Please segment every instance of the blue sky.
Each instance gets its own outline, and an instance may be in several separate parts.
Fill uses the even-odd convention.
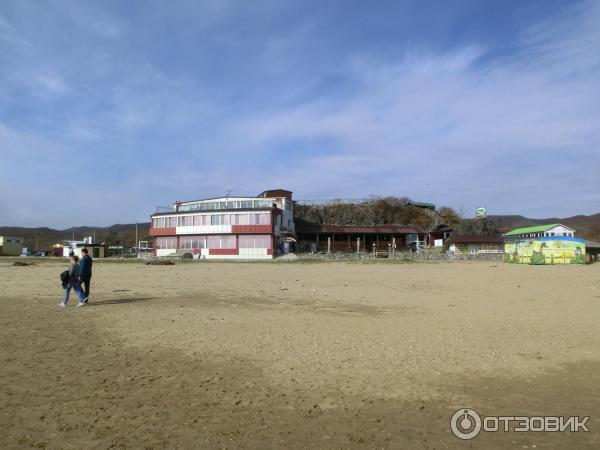
[[[0,225],[65,227],[146,221],[157,205],[225,194],[256,194],[266,189],[281,187],[293,190],[296,199],[361,198],[374,194],[403,196],[450,206],[470,217],[477,206],[486,206],[490,214],[522,214],[533,218],[600,213],[600,1],[284,1],[244,1],[210,0],[157,2],[3,0],[0,4]]]

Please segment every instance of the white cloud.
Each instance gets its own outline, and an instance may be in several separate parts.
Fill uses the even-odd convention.
[[[557,215],[597,211],[600,197],[593,171],[600,172],[600,90],[600,4],[589,2],[527,30],[501,56],[495,46],[471,42],[443,51],[406,49],[403,57],[389,60],[363,52],[341,52],[333,62],[326,51],[315,62],[310,52],[318,47],[319,22],[308,20],[244,48],[244,34],[228,28],[214,34],[196,34],[215,28],[232,10],[229,2],[187,3],[178,8],[163,6],[150,8],[142,14],[145,28],[100,6],[68,2],[64,19],[82,42],[63,53],[58,33],[48,50],[40,36],[11,24],[0,16],[0,101],[0,156],[3,189],[18,182],[23,189],[10,202],[17,214],[12,223],[93,223],[99,225],[143,218],[158,204],[180,199],[222,194],[230,188],[239,193],[256,193],[273,186],[289,187],[301,198],[365,197],[370,194],[403,195],[467,209],[486,205],[491,212]],[[94,178],[70,211],[58,217],[48,205],[62,190],[79,164],[104,175]],[[150,39],[151,31],[166,24],[187,45],[185,52],[170,59],[164,50],[154,53],[139,43]],[[231,78],[228,63],[213,73],[212,61],[219,65],[233,54],[217,52],[234,48],[258,53],[243,61],[257,64]],[[91,199],[99,205],[80,222],[78,209]],[[20,177],[14,166],[37,177]],[[203,46],[198,36],[215,39]],[[74,157],[74,170],[64,169]],[[197,58],[196,65],[187,65],[187,59]]]
[[[370,64],[364,60],[351,60],[350,69],[360,81],[360,88],[345,100],[332,102],[327,98],[245,119],[239,125],[255,147],[284,145],[291,140],[324,139],[336,142],[337,156],[311,157],[303,165],[287,169],[298,187],[307,192],[330,192],[332,196],[344,195],[343,189],[350,188],[345,194],[377,192],[401,195],[415,190],[414,183],[420,184],[421,195],[427,195],[427,179],[438,187],[429,191],[436,201],[453,204],[467,202],[471,208],[486,200],[505,212],[553,213],[535,206],[537,196],[555,196],[565,203],[556,207],[556,214],[580,208],[592,213],[600,202],[600,193],[587,197],[584,203],[575,204],[564,192],[578,189],[576,180],[581,180],[583,190],[594,188],[580,174],[599,165],[600,72],[595,70],[600,62],[600,5],[595,2],[573,16],[557,30],[552,22],[528,31],[521,50],[501,63],[479,63],[480,58],[490,56],[483,48],[473,46],[442,54],[411,54],[397,64]],[[395,183],[378,174],[391,168],[397,171]],[[527,189],[529,193],[517,206],[513,204],[520,189]],[[344,182],[344,177],[351,177],[353,182]],[[503,169],[513,166],[509,174]]]

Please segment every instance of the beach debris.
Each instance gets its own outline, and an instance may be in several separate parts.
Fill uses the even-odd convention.
[[[145,264],[148,265],[175,265],[175,264],[172,260],[164,259],[151,259],[153,260],[146,261]]]
[[[288,286],[286,282],[284,281],[280,283],[279,288],[281,290],[288,290]]]

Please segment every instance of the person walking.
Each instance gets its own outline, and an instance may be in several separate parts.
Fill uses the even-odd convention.
[[[71,289],[73,289],[78,298],[79,302],[76,306],[80,307],[85,305],[84,300],[84,293],[81,289],[79,258],[75,255],[71,257],[70,264],[68,271],[68,276],[66,280],[64,296],[63,301],[58,305],[61,307],[66,307],[69,297]]]
[[[80,265],[81,274],[80,277],[82,284],[84,288],[84,303],[87,304],[89,299],[90,291],[90,286],[92,274],[93,259],[89,255],[88,248],[84,248],[81,250],[82,256],[79,266]]]

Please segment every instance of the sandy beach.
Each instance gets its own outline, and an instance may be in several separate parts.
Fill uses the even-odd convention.
[[[7,259],[0,259],[0,448],[104,449],[111,448],[516,448],[600,448],[600,265],[546,266],[511,265],[492,262],[395,264],[383,263],[182,263],[171,266],[150,266],[137,262],[95,261],[90,306],[76,309],[74,298],[66,309],[56,307],[63,293],[57,277],[67,263],[50,259],[27,267],[16,267]],[[475,440],[461,441],[450,432],[450,416],[461,407],[473,408],[483,415],[591,415],[588,433],[482,433]]]

